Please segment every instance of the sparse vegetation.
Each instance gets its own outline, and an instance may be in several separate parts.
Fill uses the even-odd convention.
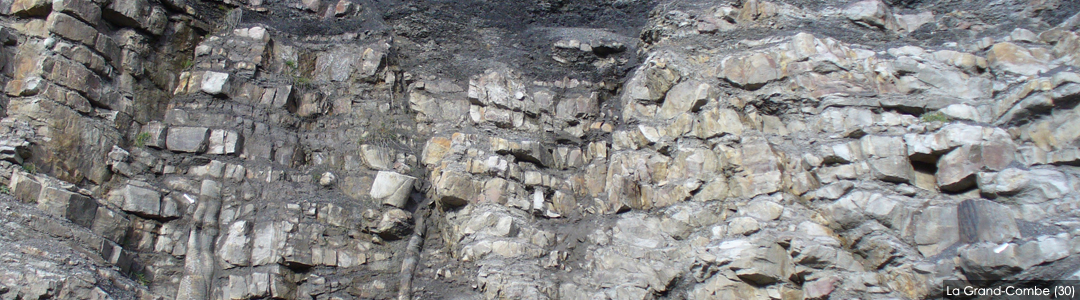
[[[313,81],[309,78],[305,76],[294,76],[294,78],[293,82],[296,87],[303,90],[306,89],[311,88],[315,85],[313,85]]]
[[[316,172],[311,175],[312,177],[312,182],[314,183],[318,183],[321,179],[321,174]]]
[[[7,185],[0,185],[0,193],[4,194],[11,195],[12,193],[10,189]]]
[[[314,88],[314,84],[313,80],[309,77],[300,74],[299,67],[296,61],[288,60],[284,62],[286,67],[284,71],[285,71],[287,78],[291,81],[291,85],[295,88],[302,92],[307,91]]]
[[[37,170],[36,165],[30,162],[29,162],[22,164],[22,168],[28,173],[32,174],[36,174],[37,172]]]
[[[134,279],[140,284],[144,286],[149,286],[150,282],[149,278],[142,272],[135,271],[133,275]]]
[[[150,134],[145,132],[137,135],[135,141],[135,146],[138,147],[145,147],[145,146],[148,141],[150,137]]]
[[[920,116],[920,121],[928,123],[937,121],[938,122],[948,122],[952,119],[940,111],[934,111],[936,112],[925,113]]]
[[[190,59],[186,59],[182,61],[180,65],[181,70],[186,70],[191,68],[194,64],[194,62]]]

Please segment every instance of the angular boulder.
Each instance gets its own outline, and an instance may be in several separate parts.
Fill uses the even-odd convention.
[[[993,70],[1016,75],[1036,75],[1042,72],[1046,72],[1050,70],[1050,66],[1044,61],[1039,59],[1032,55],[1031,51],[1025,48],[1009,42],[1003,42],[994,45],[987,54],[987,58],[990,68]]]
[[[161,195],[156,191],[146,188],[133,185],[127,185],[120,191],[119,196],[123,198],[121,207],[124,211],[144,216],[157,218],[161,217],[160,213],[161,209]]]
[[[844,16],[850,20],[857,23],[869,26],[876,27],[888,30],[896,30],[900,28],[895,16],[891,12],[888,6],[884,3],[878,0],[868,0],[864,1],[855,2],[846,7],[843,11]]]
[[[934,256],[959,241],[959,229],[956,206],[932,206],[925,209],[915,219],[915,228],[914,237],[919,251],[926,257]]]
[[[984,242],[997,243],[1008,242],[1021,236],[1016,222],[1011,213],[1011,209],[1007,206],[986,200],[978,199],[969,199],[959,203],[957,210],[957,216],[960,242],[967,243],[975,243]]]
[[[980,243],[961,247],[958,251],[960,260],[960,266],[966,277],[970,280],[998,280],[1017,273],[1023,270],[1017,257],[1018,247],[1013,243],[999,245],[994,243]]]
[[[200,90],[208,94],[215,95],[220,95],[228,93],[231,86],[229,80],[231,76],[227,73],[208,71],[203,74],[200,86]]]
[[[405,175],[393,172],[385,171],[380,171],[374,180],[369,194],[376,202],[400,208],[404,208],[408,201],[409,196],[412,190],[413,184],[416,179],[415,177]]]
[[[179,152],[200,153],[206,151],[210,130],[205,127],[172,127],[168,129],[166,141],[167,148],[172,151]]]

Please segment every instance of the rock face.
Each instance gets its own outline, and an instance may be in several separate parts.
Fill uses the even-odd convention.
[[[944,280],[1068,279],[1080,273],[1080,217],[1075,212],[1080,200],[1080,6],[1067,0],[999,1],[992,5],[955,1],[655,0],[510,1],[280,1],[14,0],[0,3],[0,85],[0,184],[0,299],[938,299]]]

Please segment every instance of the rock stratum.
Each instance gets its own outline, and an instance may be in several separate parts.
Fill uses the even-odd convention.
[[[1080,3],[1064,0],[1020,1],[885,0],[843,1],[775,0],[440,0],[0,0],[0,160],[0,299],[940,299],[943,281],[1080,279]]]

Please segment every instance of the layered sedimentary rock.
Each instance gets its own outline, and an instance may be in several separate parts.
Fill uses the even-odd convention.
[[[1080,219],[1075,213],[1080,193],[1080,109],[1080,5],[1067,1],[1006,1],[994,6],[936,1],[417,1],[277,1],[15,0],[0,6],[0,76],[4,89],[0,124],[1,240],[0,296],[6,299],[388,299],[789,299],[938,297],[944,280],[1075,279],[1080,275]]]

